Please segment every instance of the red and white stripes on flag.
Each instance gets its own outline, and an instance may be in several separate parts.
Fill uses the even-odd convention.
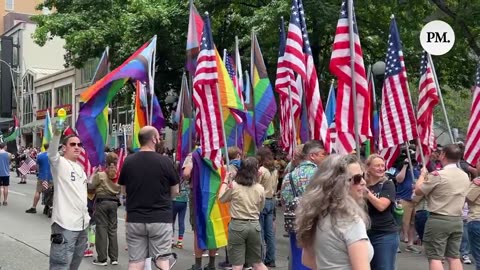
[[[291,9],[292,11],[288,31],[284,59],[286,65],[301,76],[304,82],[305,100],[307,108],[307,114],[310,132],[310,138],[316,140],[323,140],[326,152],[331,152],[330,137],[329,130],[322,103],[320,93],[318,78],[309,41],[305,18],[305,14],[302,0],[293,0]]]
[[[386,59],[385,79],[382,91],[382,103],[380,115],[380,124],[379,149],[390,148],[410,141],[417,138],[417,127],[408,87],[407,76],[399,33],[397,28],[395,19],[392,18],[390,26],[390,33],[388,43],[389,44]]]
[[[23,163],[18,169],[21,175],[25,175],[29,173],[30,173],[31,169],[36,165],[36,163],[33,159],[28,156],[27,156],[26,160]]]
[[[217,87],[218,74],[216,60],[215,48],[210,28],[210,21],[208,15],[205,19],[204,28],[197,63],[193,85],[194,89],[193,94],[193,101],[199,112],[197,116],[201,123],[201,128],[199,133],[203,157],[211,160],[214,167],[218,168],[222,165],[221,149],[225,144],[225,140],[223,136],[223,124],[221,120],[221,110],[219,102],[220,99]]]
[[[393,166],[396,160],[400,155],[400,146],[396,146],[389,148],[385,148],[381,150],[380,149],[379,155],[383,157],[385,161],[385,167],[387,170]]]
[[[471,109],[469,124],[466,138],[464,158],[469,164],[476,165],[480,160],[480,63],[477,68],[476,76],[475,81],[475,86],[473,90],[473,99]]]
[[[82,148],[80,154],[80,155],[77,161],[83,168],[85,173],[86,173],[87,178],[90,178],[94,171],[94,168],[92,167],[88,158],[88,156],[84,148]],[[64,135],[66,136],[71,135],[76,135],[76,133],[69,125],[64,131]]]
[[[419,139],[422,146],[424,157],[430,156],[432,150],[436,149],[435,137],[433,127],[433,117],[434,107],[439,103],[439,98],[432,69],[432,66],[429,60],[428,53],[424,51],[422,55],[420,71],[419,94],[417,117],[417,124]],[[420,151],[417,150],[417,160],[421,161]]]
[[[333,46],[331,59],[329,67],[331,72],[338,78],[337,103],[335,119],[337,135],[335,148],[338,154],[346,154],[350,153],[356,148],[355,135],[354,117],[357,117],[359,134],[361,142],[372,136],[371,127],[370,102],[362,49],[353,6],[353,28],[354,36],[350,37],[349,30],[347,1],[343,0],[342,3]],[[356,92],[356,106],[354,107],[353,101],[351,60],[352,56],[350,50],[350,38],[354,39],[354,46],[355,53],[354,57],[355,63],[354,68]]]

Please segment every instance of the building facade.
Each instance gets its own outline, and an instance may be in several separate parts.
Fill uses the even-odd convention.
[[[0,18],[3,18],[0,21],[0,29],[2,34],[13,26],[4,20],[7,15],[12,13],[28,15],[38,14],[41,12],[35,9],[40,4],[44,2],[43,0],[0,0]]]

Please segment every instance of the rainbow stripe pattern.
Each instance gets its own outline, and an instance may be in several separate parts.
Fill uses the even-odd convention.
[[[88,155],[91,166],[96,166],[104,164],[105,160],[105,154],[104,149],[107,136],[108,126],[105,116],[109,104],[113,98],[128,80],[139,81],[143,83],[148,83],[151,77],[150,62],[151,64],[156,45],[156,35],[153,39],[146,43],[121,65],[86,90],[80,97],[82,103],[80,107],[78,120],[76,126],[79,136],[83,142],[86,151]]]
[[[145,112],[147,103],[146,105],[141,101],[144,100],[145,102],[145,98],[141,98],[146,95],[145,88],[138,80],[136,86],[135,102],[134,119],[132,146],[133,150],[136,151],[140,148],[140,144],[138,138],[139,130],[147,124],[147,116]]]
[[[271,83],[270,82],[262,54],[256,35],[252,33],[252,72],[251,77],[253,89],[254,113],[255,137],[255,142],[257,147],[261,147],[267,136],[268,128],[274,117],[277,111],[277,107]]]
[[[222,167],[217,170],[213,169],[211,161],[202,158],[200,148],[192,153],[193,167],[192,175],[193,195],[193,210],[197,235],[197,242],[200,249],[216,249],[227,245],[228,233],[228,224],[230,221],[229,208],[228,204],[221,204],[218,198],[218,194],[222,179],[225,175],[225,169]]]

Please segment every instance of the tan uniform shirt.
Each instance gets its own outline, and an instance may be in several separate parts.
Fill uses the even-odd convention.
[[[265,197],[269,199],[273,198],[276,192],[278,181],[278,172],[279,171],[275,170],[271,172],[266,168],[262,166],[259,169],[260,174],[259,179],[259,183],[264,187],[265,191]]]
[[[97,172],[93,178],[92,184],[88,186],[95,190],[97,197],[115,196],[119,194],[120,192],[120,186],[110,180],[105,172]]]
[[[469,211],[468,216],[469,220],[475,220],[480,221],[480,186],[478,186],[471,182],[470,186],[469,191],[467,195],[467,202],[469,206]]]
[[[427,200],[429,211],[436,214],[450,216],[456,216],[461,217],[463,214],[463,208],[470,184],[470,181],[468,175],[454,164],[450,164],[441,169],[443,170],[433,172],[427,176],[427,178],[421,187],[422,192],[424,193]]]
[[[241,219],[251,219],[258,220],[260,213],[263,209],[265,204],[265,192],[263,186],[257,183],[249,187],[238,184],[236,182],[232,182],[231,184],[219,198],[222,203],[230,202],[230,214],[232,218]]]

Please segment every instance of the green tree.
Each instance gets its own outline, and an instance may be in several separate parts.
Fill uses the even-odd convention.
[[[181,78],[184,69],[186,36],[188,20],[188,1],[154,0],[111,0],[107,1],[85,0],[47,0],[39,8],[47,7],[55,11],[49,15],[37,15],[32,18],[39,24],[34,36],[37,44],[44,45],[53,35],[65,39],[67,53],[65,57],[67,65],[79,67],[88,59],[99,56],[107,45],[111,48],[111,60],[114,66],[118,65],[140,46],[154,35],[158,34],[157,51],[156,91],[162,101],[169,90],[179,91]],[[454,48],[446,55],[434,58],[436,68],[441,86],[448,85],[453,89],[469,88],[472,83],[476,65],[475,61],[480,54],[475,38],[480,32],[480,2],[464,0],[389,0],[383,1],[355,0],[356,15],[366,65],[385,59],[390,18],[391,13],[395,15],[403,44],[403,51],[410,82],[417,86],[421,49],[419,35],[422,26],[430,20],[439,18],[451,24],[456,34],[456,42]],[[284,16],[287,27],[290,14],[290,0],[202,0],[195,3],[200,13],[208,11],[211,15],[214,40],[219,50],[228,49],[231,53],[234,47],[235,35],[239,37],[241,54],[245,69],[249,69],[250,37],[252,29],[256,32],[272,82],[274,82],[278,50],[278,30],[280,17]],[[325,101],[329,82],[332,78],[328,68],[335,31],[339,13],[340,0],[304,0],[309,36],[320,80],[321,93]],[[457,90],[448,90],[454,93],[444,95],[455,99],[458,95]]]

